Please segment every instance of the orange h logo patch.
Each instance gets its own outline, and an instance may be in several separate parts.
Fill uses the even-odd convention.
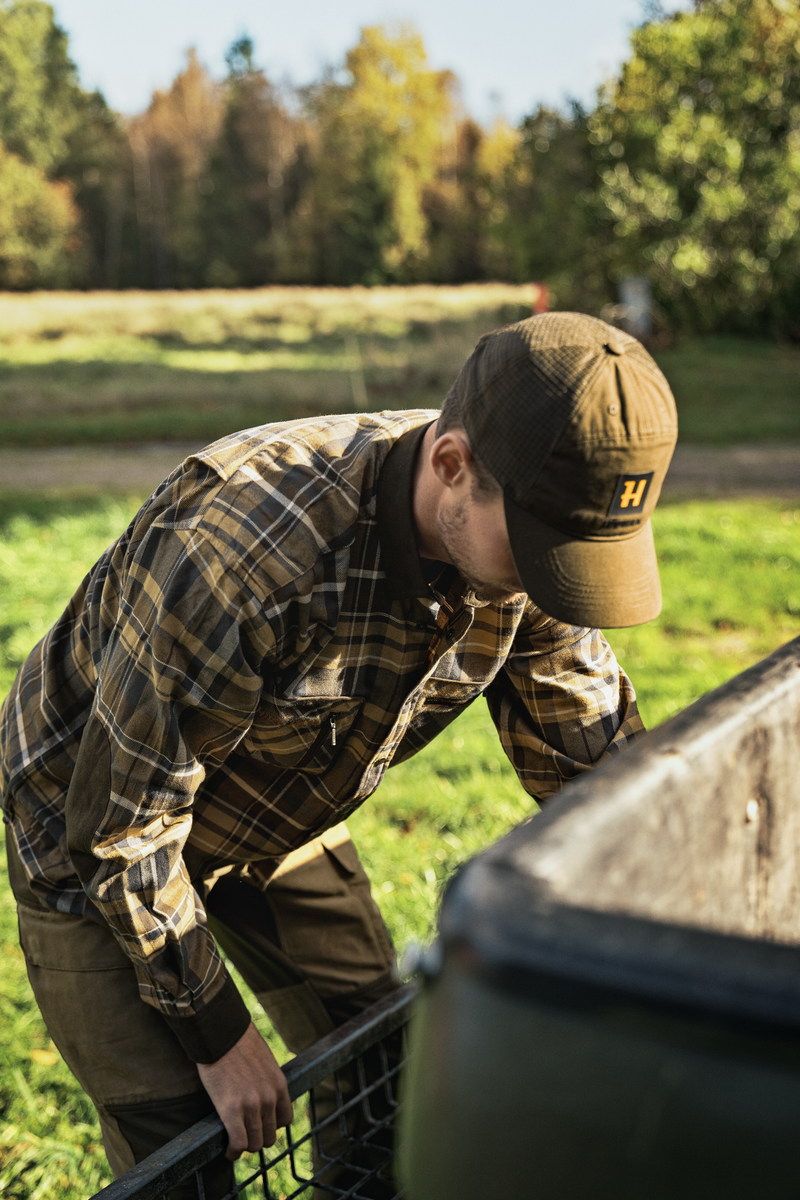
[[[625,474],[619,476],[613,499],[608,511],[608,515],[621,514],[638,515],[643,509],[654,472],[637,474]]]
[[[635,507],[639,506],[643,496],[647,483],[647,479],[640,479],[638,482],[632,479],[626,479],[623,491],[619,501],[620,508],[626,508],[629,504]]]

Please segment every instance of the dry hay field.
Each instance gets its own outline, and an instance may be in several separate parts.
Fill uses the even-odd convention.
[[[327,412],[439,405],[468,353],[483,332],[531,314],[533,285],[477,284],[472,285],[329,289],[280,287],[249,290],[0,294],[0,447],[52,447],[99,443],[206,442],[239,427]],[[723,444],[752,441],[800,440],[800,350],[794,346],[719,338],[682,341],[655,353],[677,394],[683,442]]]
[[[244,291],[0,294],[0,444],[8,447],[165,440],[204,441],[249,425],[328,412],[438,405],[467,355],[482,332],[530,314],[532,288],[501,285],[350,289],[274,288]]]

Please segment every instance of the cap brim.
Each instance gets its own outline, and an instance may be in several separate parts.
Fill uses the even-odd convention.
[[[517,570],[526,592],[537,606],[550,616],[572,625],[611,628],[634,626],[654,619],[661,612],[661,592],[651,527],[649,519],[634,535],[616,539],[581,540],[555,530],[505,496],[505,511],[510,543]]]

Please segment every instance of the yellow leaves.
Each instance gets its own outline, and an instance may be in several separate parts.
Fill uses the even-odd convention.
[[[134,154],[146,158],[155,149],[170,152],[178,159],[187,180],[196,181],[204,171],[212,148],[218,137],[224,117],[224,95],[222,87],[213,81],[200,63],[193,48],[187,53],[187,66],[177,76],[168,91],[155,91],[148,111],[132,123],[129,134]]]
[[[715,178],[709,170],[707,183],[701,184],[699,189],[702,200],[702,216],[712,221],[719,222],[729,220],[747,209],[748,202],[747,193],[741,185],[729,182],[722,186],[720,172],[715,172]]]
[[[419,179],[407,163],[403,162],[399,166],[395,179],[395,187],[392,202],[394,222],[397,233],[397,241],[384,251],[384,260],[390,268],[397,269],[407,257],[414,256],[421,257],[426,247],[427,223],[421,207],[422,196]]]
[[[696,276],[703,276],[708,272],[711,262],[709,254],[705,247],[694,241],[687,241],[681,244],[673,256],[673,264],[676,270],[685,275],[690,273]]]
[[[376,132],[397,142],[398,149],[428,177],[433,175],[440,126],[452,105],[450,79],[429,69],[421,36],[408,22],[391,25],[363,27],[358,45],[346,55],[346,65],[353,81],[345,90],[343,112],[349,120],[366,121]]]
[[[627,236],[641,228],[679,218],[681,214],[677,201],[677,192],[675,187],[656,174],[642,170],[633,175],[625,163],[620,163],[614,169],[605,171],[602,176],[603,184],[600,193],[603,203],[618,221],[617,231],[620,236]]]
[[[30,1059],[38,1065],[47,1067],[54,1066],[59,1060],[59,1056],[53,1051],[38,1049],[32,1049],[29,1054]]]
[[[520,130],[509,125],[505,118],[499,118],[483,138],[477,150],[477,168],[492,181],[501,182],[515,163],[521,140]]]
[[[421,37],[410,23],[402,22],[391,25],[362,26],[359,43],[346,54],[346,65],[355,80],[373,88],[385,80],[398,87],[412,86],[415,76],[427,68],[427,58]]]
[[[448,72],[436,72],[429,68],[421,36],[408,22],[363,27],[358,44],[346,54],[347,82],[332,80],[318,88],[313,103],[322,145],[328,147],[329,166],[324,163],[315,188],[317,209],[326,211],[325,220],[343,226],[355,212],[373,212],[373,230],[364,234],[373,238],[382,272],[400,277],[427,254],[429,225],[423,204],[427,190],[452,157],[457,118],[454,77]],[[384,224],[379,234],[374,222]]]

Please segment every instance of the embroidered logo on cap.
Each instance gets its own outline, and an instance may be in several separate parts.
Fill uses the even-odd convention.
[[[619,476],[613,499],[607,513],[608,517],[615,514],[634,516],[642,511],[654,473],[652,472],[637,474],[624,474]]]

